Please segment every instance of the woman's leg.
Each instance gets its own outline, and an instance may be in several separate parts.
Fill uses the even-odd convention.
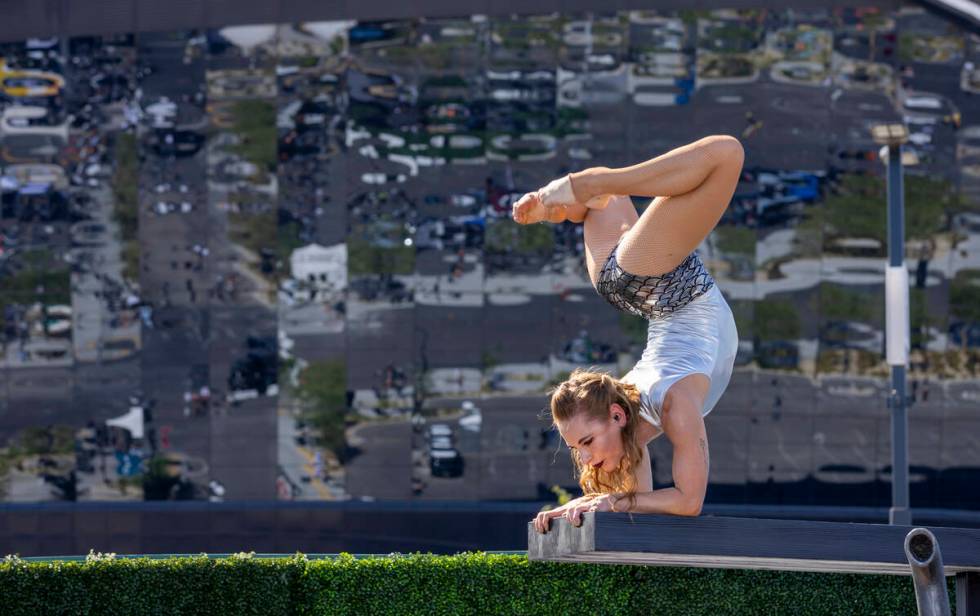
[[[589,208],[581,203],[555,206],[549,209],[542,205],[533,193],[529,193],[515,204],[513,217],[520,224],[531,224],[544,221],[559,223],[567,220],[574,223],[584,223],[585,261],[593,286],[595,286],[598,272],[625,230],[629,229],[637,221],[638,215],[629,197],[618,196],[612,197],[603,209]]]
[[[646,162],[620,169],[603,169],[591,177],[583,177],[582,181],[590,193],[632,194],[656,197],[635,223],[626,232],[618,251],[618,262],[623,269],[638,275],[660,275],[673,269],[699,245],[715,226],[730,202],[740,176],[744,154],[740,144],[733,137],[711,136],[681,147]],[[578,182],[573,174],[573,183]]]
[[[617,196],[612,198],[604,209],[600,210],[587,208],[583,205],[577,205],[583,209],[585,250],[586,264],[592,284],[596,285],[598,274],[613,249],[625,231],[629,229],[637,222],[638,216],[636,209],[629,197],[623,196]]]

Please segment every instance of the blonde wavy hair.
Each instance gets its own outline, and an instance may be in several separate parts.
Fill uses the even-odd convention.
[[[622,493],[633,508],[637,491],[636,472],[642,458],[642,450],[636,438],[639,420],[640,396],[638,389],[633,385],[619,380],[605,373],[589,370],[575,369],[566,380],[551,391],[550,408],[554,428],[560,422],[566,422],[579,413],[586,413],[588,418],[604,422],[609,421],[609,406],[614,403],[620,404],[626,414],[626,423],[621,432],[624,455],[618,469],[608,472],[582,463],[577,449],[571,450],[571,456],[579,476],[579,484],[585,496],[595,496],[601,494]]]

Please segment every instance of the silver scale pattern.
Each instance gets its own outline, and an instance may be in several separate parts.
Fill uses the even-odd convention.
[[[673,270],[665,274],[654,276],[640,276],[625,271],[618,265],[615,247],[598,275],[596,288],[598,293],[618,309],[648,319],[657,319],[664,318],[682,308],[698,297],[710,290],[715,283],[712,277],[697,254],[693,252]]]

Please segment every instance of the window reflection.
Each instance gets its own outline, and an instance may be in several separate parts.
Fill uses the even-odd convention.
[[[972,97],[980,88],[980,43],[939,14],[858,6],[848,9],[647,11],[260,25],[31,42],[3,47],[0,79],[0,352],[6,476],[9,501],[183,499],[553,499],[553,486],[575,489],[570,467],[546,418],[547,391],[576,367],[597,367],[619,375],[642,353],[647,323],[617,314],[593,291],[585,269],[582,225],[517,225],[509,218],[512,202],[556,177],[593,165],[627,166],[712,132],[738,136],[748,153],[738,191],[700,252],[734,311],[740,339],[735,376],[707,426],[717,442],[710,497],[726,502],[884,504],[889,494],[883,273],[888,241],[884,166],[867,127],[882,121],[903,121],[917,165],[905,168],[906,259],[911,283],[909,394],[921,427],[912,445],[912,494],[918,506],[980,506],[949,486],[967,485],[978,467],[968,435],[980,431],[973,409],[980,398],[980,248],[980,120]],[[657,483],[669,481],[667,447],[653,447]]]

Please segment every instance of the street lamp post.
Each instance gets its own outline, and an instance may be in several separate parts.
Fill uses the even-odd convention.
[[[909,505],[908,455],[908,435],[906,373],[910,344],[908,273],[904,260],[904,189],[902,145],[908,140],[908,131],[904,124],[895,123],[872,126],[872,136],[876,143],[883,146],[882,151],[887,150],[888,248],[889,258],[885,280],[886,322],[886,357],[891,369],[892,386],[887,399],[891,412],[892,458],[892,505],[889,511],[889,524],[911,525],[911,513]]]

